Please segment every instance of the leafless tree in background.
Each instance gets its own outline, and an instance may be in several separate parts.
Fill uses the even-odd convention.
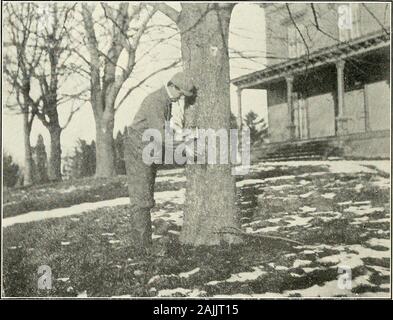
[[[101,3],[99,7],[89,4],[82,4],[82,13],[86,38],[86,44],[89,54],[89,59],[82,58],[89,65],[90,79],[91,102],[96,126],[97,161],[96,172],[96,177],[107,177],[115,175],[113,144],[114,117],[116,111],[124,101],[127,96],[150,77],[162,70],[175,66],[177,62],[154,72],[130,89],[116,107],[116,102],[119,92],[134,70],[136,63],[136,53],[142,36],[146,30],[155,10],[141,3],[137,4],[123,3],[116,5]],[[103,36],[109,40],[107,47],[103,50],[95,27],[100,23],[96,17],[97,9],[101,9],[104,17],[104,23],[107,34]],[[122,67],[120,59],[123,52],[126,56],[126,65]]]
[[[33,99],[31,96],[31,90],[33,75],[42,55],[42,51],[39,47],[33,32],[37,29],[38,21],[35,17],[32,3],[21,6],[8,3],[4,5],[4,21],[6,26],[4,34],[5,38],[4,47],[5,48],[3,68],[6,82],[11,87],[10,92],[10,96],[6,97],[6,102],[12,96],[16,102],[13,104],[6,103],[5,106],[12,110],[18,108],[23,115],[23,124],[24,146],[25,155],[24,158],[24,185],[28,185],[32,184],[32,155],[30,137],[32,125],[35,115],[36,106],[40,103],[41,97]]]
[[[6,46],[6,60],[5,73],[14,92],[19,105],[23,105],[23,112],[25,120],[25,177],[26,184],[31,184],[31,160],[30,141],[30,135],[33,118],[37,117],[48,130],[50,134],[50,153],[48,171],[49,179],[53,181],[61,180],[61,132],[70,122],[75,113],[80,108],[81,104],[76,108],[72,107],[65,124],[60,126],[58,108],[68,103],[83,99],[85,89],[80,92],[67,93],[67,89],[60,91],[72,74],[74,82],[77,68],[72,62],[71,56],[73,51],[68,29],[72,21],[72,15],[75,5],[69,4],[26,4],[7,4],[6,10],[7,23],[5,28],[9,33],[10,40]]]
[[[75,113],[79,110],[87,87],[83,88],[78,92],[68,93],[59,90],[66,84],[69,77],[72,76],[75,80],[77,67],[72,63],[73,45],[69,30],[75,22],[73,18],[75,4],[66,4],[54,3],[49,6],[46,18],[50,20],[38,33],[38,38],[42,45],[43,55],[36,71],[35,76],[38,82],[42,98],[42,102],[35,111],[37,115],[37,117],[48,130],[50,134],[50,152],[48,170],[49,180],[54,181],[61,180],[61,134],[70,122]],[[58,110],[61,106],[69,102],[73,102],[73,106],[64,125],[60,126]],[[78,100],[78,107],[74,108],[75,101],[72,100]]]

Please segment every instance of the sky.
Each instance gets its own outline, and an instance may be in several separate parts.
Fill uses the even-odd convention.
[[[249,3],[240,3],[235,6],[232,14],[230,28],[229,47],[239,52],[259,57],[252,60],[240,59],[231,59],[231,79],[264,68],[266,61],[263,54],[266,50],[264,10],[255,4]],[[137,54],[137,60],[140,60],[130,78],[124,85],[118,96],[117,103],[121,100],[128,88],[136,83],[146,75],[158,68],[169,65],[174,57],[180,57],[180,38],[175,30],[163,30],[154,34],[143,36]],[[162,72],[148,80],[141,88],[136,89],[129,95],[116,114],[114,135],[125,126],[130,124],[142,101],[148,94],[161,86],[169,80],[173,74],[181,69],[177,68]],[[72,154],[78,139],[83,139],[89,142],[95,138],[95,125],[91,106],[86,102],[62,133],[61,140],[63,155]],[[8,112],[3,109],[3,150],[12,155],[16,162],[22,165],[24,156],[23,137],[23,121],[22,116]],[[262,90],[243,90],[242,96],[243,116],[251,110],[267,120],[267,111],[266,92]],[[38,135],[42,134],[49,154],[50,139],[48,130],[36,119],[33,124],[31,136],[31,144],[35,145]],[[71,108],[71,103],[59,108],[60,125],[64,124]],[[78,92],[78,88],[89,84],[71,79],[66,85],[71,92]],[[237,116],[237,99],[236,88],[231,84],[231,110]],[[171,21],[161,13],[156,13],[151,23],[167,24]],[[171,39],[150,50],[152,41],[151,37],[156,38],[168,38],[168,35],[174,35]],[[175,8],[180,10],[180,5],[176,3],[170,3]],[[121,57],[121,61],[125,62],[125,58]],[[81,50],[81,54],[88,54]]]

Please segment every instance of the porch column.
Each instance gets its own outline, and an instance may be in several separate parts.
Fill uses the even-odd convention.
[[[337,134],[339,135],[343,135],[347,133],[347,124],[346,126],[347,119],[345,116],[345,102],[344,95],[345,97],[344,84],[344,74],[345,62],[344,60],[340,60],[336,62],[337,76],[337,86],[338,108],[338,114],[336,118],[337,124]]]
[[[295,130],[293,110],[293,101],[292,97],[293,91],[293,75],[289,75],[285,77],[286,81],[287,89],[287,99],[288,121],[287,125],[288,133],[288,139],[290,140],[294,140],[295,136]]]
[[[238,87],[237,90],[237,94],[238,112],[238,116],[237,120],[238,130],[241,131],[242,129],[242,89]]]

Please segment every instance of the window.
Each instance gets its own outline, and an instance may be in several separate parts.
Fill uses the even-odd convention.
[[[360,36],[360,26],[361,22],[360,20],[361,16],[360,9],[360,4],[358,3],[352,3],[350,4],[352,16],[351,39],[356,38]]]
[[[288,57],[291,58],[296,58],[301,56],[305,54],[306,52],[306,47],[304,42],[302,36],[306,39],[307,30],[306,30],[305,26],[301,24],[297,25],[298,29],[300,30],[301,34],[299,32],[296,27],[292,24],[291,24],[287,26],[288,40]]]
[[[295,58],[297,53],[296,46],[296,29],[292,26],[288,26],[288,57],[291,58]]]

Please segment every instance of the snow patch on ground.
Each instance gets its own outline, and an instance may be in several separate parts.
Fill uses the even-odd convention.
[[[94,212],[94,210],[105,207],[109,207],[129,204],[129,198],[127,197],[117,198],[117,199],[95,202],[89,202],[76,205],[70,207],[60,208],[48,210],[38,211],[34,211],[27,213],[11,217],[5,218],[2,221],[3,227],[7,227],[19,223],[26,223],[30,222],[43,220],[51,218],[57,218],[81,214],[83,213]]]
[[[225,280],[221,281],[211,281],[206,284],[208,285],[213,285],[213,286],[223,282],[243,282],[256,279],[260,276],[267,273],[266,271],[262,270],[262,267],[252,267],[253,271],[251,272],[243,272],[235,274],[232,274],[231,277]]]
[[[62,193],[63,193],[63,194],[72,192],[76,190],[80,190],[81,189],[80,187],[78,188],[75,186],[70,186],[69,188],[60,190],[57,192]]]
[[[383,189],[389,189],[390,187],[390,179],[383,178],[379,178],[372,182],[373,187],[374,186]]]
[[[282,294],[270,292],[265,292],[267,293],[259,294],[249,294],[251,295],[246,294],[242,294],[224,295],[214,295],[213,298],[223,298],[221,299],[230,298],[252,298],[256,299],[261,298],[282,298],[283,296]]]
[[[183,222],[183,211],[174,211],[169,214],[167,210],[158,210],[160,211],[153,212],[151,213],[152,217],[152,221],[157,220],[155,219],[160,219],[171,222],[178,226],[182,226]]]
[[[315,191],[311,191],[309,192],[308,192],[304,194],[299,195],[299,197],[303,198],[307,198],[315,193]]]
[[[266,168],[273,168],[278,166],[282,167],[285,166],[290,167],[313,166],[323,166],[328,167],[329,171],[333,173],[355,173],[362,172],[375,173],[375,170],[365,166],[374,166],[379,170],[389,174],[391,169],[391,164],[389,160],[358,161],[340,160],[328,161],[330,160],[310,160],[308,161],[284,161],[268,162],[260,163],[256,165],[252,166],[252,171],[260,171]]]
[[[311,213],[316,211],[316,208],[311,207],[307,206],[304,206],[300,208],[300,211],[304,213]]]
[[[236,182],[236,187],[240,187],[240,188],[248,185],[259,184],[266,182],[264,181],[266,180],[258,179],[247,179],[243,180]]]
[[[286,226],[284,226],[289,228],[297,226],[308,226],[311,219],[312,221],[313,217],[306,217],[292,216],[290,217],[295,219],[289,221],[289,225]]]
[[[164,297],[177,295],[181,294],[186,296],[189,297],[198,297],[203,296],[207,293],[204,291],[202,291],[198,289],[192,289],[194,290],[182,288],[176,288],[174,289],[164,289],[159,291],[158,294],[159,297]]]
[[[287,184],[282,184],[284,185],[270,186],[267,188],[273,190],[277,191],[286,189],[293,188],[293,185]]]
[[[68,207],[39,211],[32,211],[28,213],[2,219],[2,226],[7,227],[20,223],[26,223],[48,219],[64,217],[88,213],[101,208],[107,207],[111,207],[130,204],[130,201],[128,197],[123,197],[115,199],[95,202],[88,202]],[[185,197],[185,188],[178,190],[155,192],[155,201],[159,204],[167,202],[172,202],[176,204],[183,204]]]
[[[391,241],[388,239],[373,238],[369,240],[366,242],[372,246],[379,246],[386,247],[386,249],[390,248],[391,244]]]
[[[252,230],[251,228],[245,231],[248,233],[260,233],[275,232],[281,227],[279,226],[272,226],[270,227],[265,227],[254,230]]]
[[[370,205],[365,205],[363,206],[351,206],[345,209],[344,208],[344,212],[351,213],[362,216],[365,215],[367,215],[378,212],[383,212],[385,208],[381,207],[373,207]]]
[[[361,165],[368,165],[376,167],[379,170],[389,174],[390,176],[391,170],[391,162],[388,160],[375,160],[373,161],[359,161]]]
[[[157,175],[158,177],[161,176],[175,175],[179,175],[184,174],[184,168],[179,168],[175,169],[163,170],[158,170]]]
[[[186,181],[186,177],[184,176],[158,176],[160,177],[156,177],[156,182],[164,182],[173,183],[180,182],[184,182]]]
[[[161,204],[167,202],[172,202],[176,204],[183,204],[185,200],[185,188],[183,188],[179,190],[172,190],[168,191],[156,192],[154,194],[155,201],[157,204]]]
[[[189,278],[192,275],[200,271],[200,270],[199,266],[198,268],[196,268],[192,270],[187,272],[183,272],[179,274],[179,277],[185,278]]]
[[[305,266],[307,266],[313,262],[309,260],[304,260],[296,259],[293,264],[293,268],[297,268]]]
[[[345,247],[346,251],[357,252],[357,253],[340,252],[340,254],[328,256],[326,256],[317,260],[319,263],[326,264],[332,264],[345,267],[349,267],[352,269],[364,265],[364,263],[362,259],[369,258],[381,259],[390,257],[390,251],[388,250],[384,251],[376,250],[364,247],[360,245],[349,245]],[[382,240],[381,238],[377,240]],[[385,242],[381,242],[385,244]]]

